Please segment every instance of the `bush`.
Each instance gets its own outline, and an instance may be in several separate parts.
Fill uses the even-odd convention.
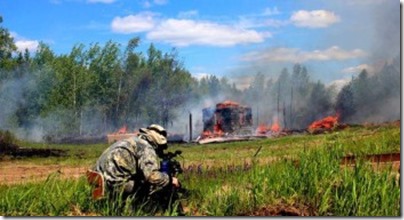
[[[16,139],[14,135],[10,132],[8,130],[6,131],[0,131],[0,154],[15,150],[19,147],[15,145]]]

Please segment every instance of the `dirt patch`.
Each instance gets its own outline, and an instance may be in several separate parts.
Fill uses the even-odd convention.
[[[358,157],[361,159],[375,163],[394,162],[400,161],[401,159],[400,153],[386,153],[384,154],[378,154],[366,155],[362,157]],[[341,163],[346,164],[354,164],[356,161],[356,156],[354,155],[350,155],[343,157]]]
[[[391,168],[393,172],[394,171],[400,173],[401,161],[401,157],[400,153],[386,153],[384,154],[379,154],[365,155],[361,157],[357,157],[354,155],[349,155],[342,158],[341,162],[341,166],[344,167],[354,167],[356,164],[358,160],[362,160],[368,163],[370,163],[375,171]]]
[[[280,203],[280,204],[262,207],[249,213],[240,214],[240,216],[315,216],[317,215],[314,209],[314,208],[311,207],[307,205],[295,203],[296,204],[291,205],[283,203]]]
[[[42,181],[46,179],[50,174],[54,173],[58,173],[61,178],[70,179],[75,179],[80,177],[84,175],[88,168],[84,166],[72,166],[50,165],[16,164],[11,162],[0,162],[0,184],[10,185],[11,184],[18,184],[30,182]]]

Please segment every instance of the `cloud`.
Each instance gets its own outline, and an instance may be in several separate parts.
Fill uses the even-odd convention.
[[[168,0],[147,0],[143,2],[142,5],[145,8],[150,8],[155,5],[164,5],[168,3]]]
[[[193,77],[199,80],[201,80],[202,78],[211,77],[209,76],[214,76],[214,74],[207,73],[203,72],[198,72],[200,73],[192,73]]]
[[[144,8],[148,8],[152,7],[152,3],[149,1],[144,1],[146,2],[142,2],[144,3],[142,4]]]
[[[283,26],[290,23],[288,20],[282,20],[270,18],[268,17],[272,16],[281,14],[281,13],[276,6],[272,8],[265,8],[262,12],[253,14],[248,14],[240,15],[239,17],[238,26],[244,28],[252,28],[271,27],[278,27]]]
[[[167,19],[162,22],[154,29],[147,33],[147,39],[154,40],[172,44],[176,46],[202,45],[221,46],[233,46],[239,44],[258,43],[263,42],[266,37],[271,37],[270,33],[260,33],[254,30],[243,29],[232,26],[224,25],[211,22],[182,19]]]
[[[198,16],[198,11],[196,10],[191,10],[187,11],[179,12],[178,17],[181,18],[189,18],[193,17]]]
[[[385,3],[389,1],[392,1],[390,0],[349,0],[351,1],[342,2],[347,4],[350,5],[365,5],[380,4]],[[401,3],[401,0],[400,1]]]
[[[284,26],[290,23],[290,21],[281,20],[273,19],[268,19],[263,22],[263,23],[265,26],[272,27],[279,27]]]
[[[343,50],[337,46],[333,46],[324,50],[305,51],[295,48],[271,48],[266,50],[260,51],[256,51],[248,53],[241,57],[242,62],[243,61],[272,62],[284,62],[301,63],[312,60],[316,61],[339,60],[343,60],[356,58],[366,56],[365,52],[359,49],[349,50],[351,51]]]
[[[108,24],[102,23],[95,21],[90,21],[89,23],[81,26],[77,26],[77,28],[81,29],[98,30],[107,30],[111,27]]]
[[[148,12],[143,12],[136,15],[131,15],[124,17],[115,17],[111,23],[111,27],[113,32],[122,33],[126,34],[135,33],[148,31],[154,28],[155,24],[154,18],[155,14]]]
[[[350,82],[351,82],[351,78],[343,78],[345,79],[341,79],[335,80],[329,83],[327,86],[331,87],[331,86],[335,88],[336,91],[334,92],[339,92],[342,88]]]
[[[360,65],[352,67],[350,67],[346,68],[341,71],[343,73],[359,73],[364,69],[366,69],[368,73],[374,71],[374,68],[367,64],[360,64]]]
[[[17,50],[24,53],[25,49],[28,49],[28,51],[33,52],[37,51],[39,44],[40,43],[36,40],[19,40],[15,42],[16,47],[17,45]]]
[[[263,21],[253,17],[245,17],[241,16],[239,19],[238,24],[237,22],[237,27],[245,29],[255,28],[259,28],[267,26],[262,22]]]
[[[87,0],[88,3],[99,3],[110,4],[115,2],[117,0]]]
[[[276,6],[272,8],[265,8],[263,13],[261,14],[264,16],[270,16],[277,15],[281,14],[281,13]]]
[[[254,17],[240,17],[237,25],[238,27],[243,28],[249,29],[252,28],[274,27],[278,28],[279,27],[284,26],[289,24],[290,22],[286,20],[270,19],[261,19]]]
[[[21,52],[25,52],[25,51],[27,48],[29,52],[36,52],[39,46],[39,41],[37,40],[32,40],[26,39],[15,32],[10,31],[12,32],[10,32],[11,37],[13,37],[18,51]]]
[[[318,10],[310,11],[300,10],[298,11],[293,13],[291,17],[290,16],[290,21],[296,26],[300,27],[317,28],[324,28],[330,26],[330,25],[340,21],[340,19],[334,12],[323,10]]]
[[[277,7],[271,8],[265,8],[263,12],[259,14],[247,15],[240,16],[239,26],[247,28],[274,27],[279,27],[288,25],[292,24],[298,27],[317,28],[324,28],[330,26],[330,25],[340,21],[340,18],[333,12],[328,11],[324,10],[318,10],[310,11],[300,10],[292,14],[289,19],[283,20],[279,19],[267,18],[270,16],[281,14]]]
[[[254,76],[250,75],[241,75],[243,76],[232,77],[229,79],[229,83],[232,84],[234,83],[235,84],[237,89],[243,90],[249,88],[254,78]]]

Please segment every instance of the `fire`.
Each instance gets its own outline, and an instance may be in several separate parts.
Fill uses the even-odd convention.
[[[215,136],[219,136],[219,137],[224,135],[224,133],[222,129],[221,128],[220,124],[215,124],[214,127],[214,134]]]
[[[256,134],[260,135],[264,135],[268,133],[269,132],[275,133],[279,133],[281,130],[280,126],[278,122],[278,120],[274,120],[276,121],[270,126],[268,124],[268,126],[264,124],[260,124],[257,128],[256,130]]]
[[[207,130],[203,131],[203,132],[201,136],[204,138],[212,136],[212,132],[208,131],[210,130]]]
[[[132,137],[136,136],[139,132],[135,130],[135,131],[132,132],[127,130],[127,125],[125,125],[118,129],[118,131],[107,134],[108,143],[115,143],[116,141]]]
[[[220,127],[220,124],[215,124],[214,127],[213,132],[209,131],[211,130],[206,130],[202,132],[201,138],[211,138],[220,137],[224,136],[224,132],[223,131]]]
[[[338,114],[334,116],[329,116],[324,118],[320,120],[315,121],[308,127],[309,131],[314,131],[318,129],[324,129],[328,130],[332,129],[336,127],[338,123],[339,116]]]
[[[256,133],[260,135],[264,135],[266,134],[268,130],[266,125],[265,124],[261,124],[257,127],[256,132]]]
[[[280,131],[280,127],[277,120],[275,122],[271,127],[271,131],[274,132],[279,132]]]
[[[120,128],[117,132],[119,134],[123,134],[127,133],[127,125],[124,125],[124,126]]]
[[[227,137],[233,136],[239,134],[239,132],[246,133],[246,131],[250,129],[253,124],[252,121],[252,112],[251,108],[247,106],[241,105],[237,102],[229,100],[225,100],[225,101],[218,103],[213,107],[207,107],[202,110],[202,119],[204,124],[203,131],[200,138],[208,138]]]
[[[221,103],[216,104],[216,108],[219,109],[221,109],[231,107],[236,107],[240,105],[239,103],[229,100],[227,100]]]

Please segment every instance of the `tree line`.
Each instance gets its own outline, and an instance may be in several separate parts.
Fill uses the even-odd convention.
[[[225,77],[219,78],[213,75],[198,79],[192,76],[180,60],[176,48],[164,53],[151,43],[145,53],[138,50],[140,39],[136,36],[123,46],[110,40],[103,45],[96,43],[88,45],[76,44],[68,54],[56,54],[47,44],[41,43],[33,55],[28,50],[18,51],[13,39],[7,29],[1,25],[2,21],[0,16],[0,109],[1,113],[0,128],[4,130],[11,130],[21,134],[57,136],[105,134],[125,125],[135,128],[151,123],[158,123],[169,127],[191,103],[198,106],[208,99],[219,101],[226,99],[232,99],[251,106],[256,116],[256,123],[272,123],[278,119],[284,128],[295,129],[307,127],[313,121],[330,114],[338,112],[344,121],[364,120],[375,115],[383,116],[385,108],[392,114],[387,119],[395,119],[399,108],[392,111],[388,106],[400,99],[400,74],[397,61],[386,65],[380,73],[370,76],[365,70],[339,91],[332,87],[328,87],[319,81],[313,83],[305,66],[296,63],[290,72],[285,67],[276,79],[267,79],[263,73],[257,73],[247,89],[239,89]],[[385,102],[386,108],[380,107],[380,102]]]

